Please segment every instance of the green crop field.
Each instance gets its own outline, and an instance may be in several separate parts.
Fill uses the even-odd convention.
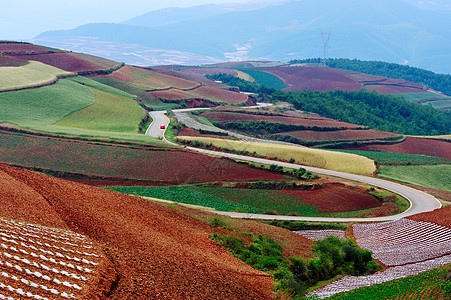
[[[64,118],[56,122],[55,125],[80,128],[85,129],[106,131],[119,132],[137,132],[139,123],[146,113],[146,111],[141,107],[131,98],[109,93],[96,89],[92,88],[95,94],[95,100],[94,104],[75,112]]]
[[[0,121],[14,124],[30,128],[36,125],[50,125],[70,114],[86,107],[94,103],[94,92],[88,87],[83,86],[69,79],[62,79],[55,84],[39,88],[0,93]]]
[[[0,91],[6,91],[34,87],[53,83],[59,76],[72,76],[75,74],[35,61],[30,61],[28,64],[17,67],[0,67]]]
[[[379,177],[392,179],[421,186],[444,190],[451,192],[451,164],[445,164],[443,165],[421,165],[399,166],[389,166],[383,165],[379,167]]]
[[[173,201],[187,204],[198,205],[206,207],[210,207],[220,211],[234,211],[256,213],[262,213],[262,210],[242,203],[237,203],[213,196],[198,189],[189,188],[174,186],[170,187],[116,187],[108,188],[126,194],[136,194],[142,196],[150,197]]]
[[[410,102],[421,101],[431,99],[442,99],[440,100],[432,101],[428,101],[421,104],[429,105],[436,108],[447,108],[451,107],[451,97],[444,95],[436,94],[434,93],[424,92],[422,93],[408,93],[394,94],[394,96],[401,97]]]
[[[422,273],[418,275],[391,281],[384,283],[358,289],[351,291],[338,294],[326,299],[360,300],[362,299],[369,300],[392,299],[444,299],[436,297],[442,292],[446,284],[445,277],[450,266],[446,266]],[[430,297],[424,297],[425,295],[431,293]],[[450,289],[450,284],[448,281],[447,285]],[[438,294],[433,293],[436,289]],[[410,295],[412,297],[406,297]]]
[[[373,151],[351,150],[336,150],[332,149],[329,151],[336,151],[355,154],[367,157],[375,161],[380,164],[447,164],[451,163],[451,160],[435,157],[424,155],[413,154],[397,153],[389,152]]]
[[[240,71],[245,73],[249,75],[259,84],[265,85],[265,86],[279,90],[283,89],[283,88],[287,87],[287,84],[282,80],[278,77],[272,74],[263,71],[250,69],[237,69]]]

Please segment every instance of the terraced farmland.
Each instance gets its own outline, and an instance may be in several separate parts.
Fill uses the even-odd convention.
[[[312,292],[310,294],[317,294],[321,299],[338,293],[385,282],[421,273],[451,263],[451,229],[447,227],[437,225],[432,223],[417,221],[406,219],[399,220],[384,223],[366,224],[357,224],[353,225],[353,233],[359,246],[373,251],[373,257],[389,267],[385,270],[369,276],[355,277],[350,276],[344,277],[334,282]]]
[[[111,284],[111,277],[105,276],[106,272],[112,272],[110,263],[104,255],[101,248],[85,236],[65,230],[56,229],[8,220],[0,218],[0,299],[17,299],[25,297],[42,300],[51,299],[71,299],[81,297],[95,297],[99,290],[108,289]]]

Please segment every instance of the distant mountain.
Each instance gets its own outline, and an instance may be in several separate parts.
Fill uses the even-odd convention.
[[[45,32],[34,39],[42,44],[41,39],[45,39],[47,43],[77,37],[89,37],[104,41],[126,44],[136,44],[144,47],[188,52],[221,60],[238,60],[261,59],[287,61],[294,58],[319,57],[323,54],[322,32],[331,33],[328,50],[329,57],[341,57],[404,63],[441,73],[451,73],[451,54],[448,50],[451,46],[451,10],[445,1],[430,2],[426,7],[411,0],[345,0],[341,1],[319,0],[309,0],[297,1],[293,0],[279,4],[269,5],[252,10],[230,11],[223,7],[219,9],[215,6],[201,6],[185,9],[160,10],[126,21],[121,24],[89,24],[70,30]]]

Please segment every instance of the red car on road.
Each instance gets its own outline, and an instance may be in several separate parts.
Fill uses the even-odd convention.
[[[165,124],[161,124],[160,127],[160,129],[165,129],[166,128]]]

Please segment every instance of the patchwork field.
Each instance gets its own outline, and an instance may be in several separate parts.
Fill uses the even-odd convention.
[[[74,76],[75,74],[58,69],[49,65],[34,61],[30,61],[28,64],[16,67],[0,67],[0,92],[22,90],[20,89],[25,89],[53,84],[57,82],[59,78],[70,77]]]
[[[26,134],[3,131],[0,137],[1,143],[0,152],[1,162],[28,167],[36,167],[57,172],[68,172],[65,177],[73,177],[75,173],[89,175],[88,178],[109,180],[114,179],[131,179],[155,182],[179,183],[201,181],[242,180],[255,180],[259,179],[274,180],[284,180],[284,176],[259,169],[251,168],[246,164],[242,164],[226,159],[220,159],[178,149],[170,149],[162,147],[143,145],[131,146],[108,144],[95,141],[81,141],[69,139],[41,137]]]
[[[286,88],[287,86],[286,82],[281,77],[276,74],[275,74],[268,72],[262,71],[262,69],[247,69],[239,68],[238,71],[248,74],[255,82],[268,87],[280,90]]]
[[[176,140],[189,141],[196,141],[211,145],[215,147],[235,151],[245,151],[249,153],[255,153],[268,158],[275,158],[281,160],[288,161],[293,158],[295,162],[305,165],[358,174],[370,175],[377,171],[373,161],[365,157],[347,153],[341,153],[317,149],[313,149],[302,147],[290,146],[274,144],[254,143],[209,138],[193,137],[187,137],[179,136]]]
[[[83,235],[95,242],[105,246],[106,257],[112,261],[114,270],[106,272],[106,276],[113,276],[114,288],[101,291],[98,284],[95,297],[121,299],[132,298],[136,299],[141,298],[152,299],[156,298],[177,299],[189,297],[200,298],[207,297],[233,299],[272,299],[272,276],[254,269],[235,258],[227,251],[218,246],[209,236],[215,233],[229,234],[229,230],[215,227],[195,219],[173,209],[141,199],[102,189],[84,185],[2,165],[0,169],[0,215],[28,222],[37,215],[43,216],[36,223],[40,225],[51,220],[58,220],[60,228],[66,228]],[[19,199],[13,196],[19,191],[27,191],[27,197]],[[9,211],[10,202],[14,202],[15,213]],[[248,236],[235,234],[248,240]],[[35,205],[30,206],[28,201],[33,201]],[[47,210],[48,214],[43,214],[42,210]],[[1,270],[6,272],[4,267],[0,266]],[[307,246],[312,244],[306,240]],[[19,298],[21,294],[14,294]],[[114,271],[119,275],[114,276]]]

